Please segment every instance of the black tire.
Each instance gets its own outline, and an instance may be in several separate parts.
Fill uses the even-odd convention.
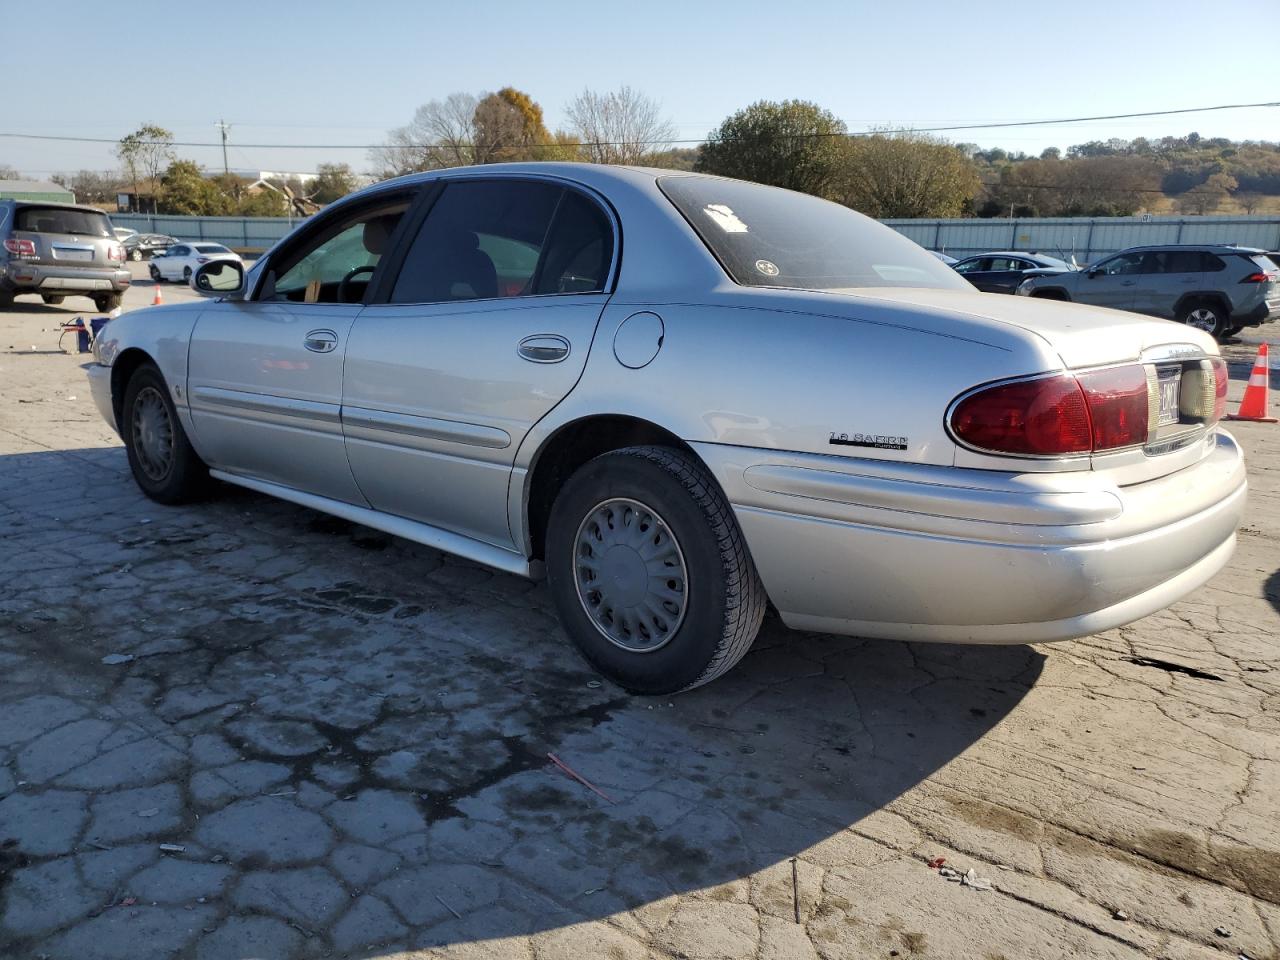
[[[1052,300],[1064,302],[1068,302],[1069,298],[1066,294],[1058,290],[1045,290],[1032,293],[1032,297],[1036,298]]]
[[[163,279],[158,267],[153,263],[149,265],[149,271],[152,281],[157,284],[163,282]]]
[[[0,309],[7,309],[13,305],[15,293],[11,290],[0,287]]]
[[[63,303],[65,299],[65,295],[42,294],[42,299],[45,304],[52,305],[59,305]]]
[[[101,313],[107,313],[122,306],[123,295],[118,293],[112,294],[98,294],[93,296],[93,301],[97,310]]]
[[[183,269],[183,282],[189,285],[192,275],[192,269],[188,266]]]
[[[1226,338],[1229,325],[1226,313],[1220,305],[1213,301],[1202,300],[1189,302],[1178,311],[1177,321],[1208,333],[1216,339],[1220,340]]]
[[[596,669],[629,691],[644,694],[667,694],[690,689],[712,680],[731,669],[749,649],[760,627],[768,600],[738,524],[719,487],[694,456],[664,447],[638,446],[613,451],[589,461],[570,477],[559,493],[550,513],[545,552],[549,585],[562,622],[581,653]],[[627,649],[607,637],[587,610],[588,600],[580,597],[579,535],[590,537],[590,519],[615,500],[632,503],[648,511],[660,526],[644,527],[646,513],[633,513],[640,542],[647,549],[649,528],[655,530],[654,544],[661,540],[663,524],[672,536],[683,567],[683,612],[674,628],[651,619],[649,626],[671,631],[660,646],[645,652]],[[640,643],[645,626],[642,618],[636,622],[635,642]],[[619,529],[630,526],[619,518]]]
[[[143,251],[139,248],[136,247],[130,251],[130,259],[135,262],[143,261]]]
[[[167,386],[158,368],[147,362],[136,369],[127,384],[121,409],[121,431],[133,476],[141,489],[151,499],[164,504],[180,504],[199,498],[207,492],[210,483],[207,467],[192,448],[178,417]],[[167,452],[167,457],[158,457],[156,452]]]

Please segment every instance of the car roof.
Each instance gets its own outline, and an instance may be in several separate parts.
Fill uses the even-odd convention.
[[[34,201],[10,199],[0,201],[0,203],[12,204],[15,209],[26,207],[55,208],[106,215],[103,211],[95,207],[84,205],[56,202]]]
[[[1056,263],[1067,263],[1060,258],[1037,252],[1017,251],[990,251],[962,258],[968,260],[984,257],[1014,257],[1023,259],[1049,261]]]
[[[1191,251],[1249,255],[1267,252],[1260,248],[1247,247],[1228,244],[1204,243],[1184,243],[1182,244],[1159,244],[1135,246],[1116,251],[1117,254],[1139,252]]]

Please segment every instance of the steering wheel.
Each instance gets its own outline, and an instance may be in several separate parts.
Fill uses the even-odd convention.
[[[340,303],[347,303],[346,297],[347,289],[352,279],[361,274],[366,273],[372,274],[375,269],[375,265],[365,265],[356,267],[350,271],[343,277],[338,286],[336,294],[336,300]]]

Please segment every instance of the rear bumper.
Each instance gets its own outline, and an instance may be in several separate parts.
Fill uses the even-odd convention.
[[[70,294],[118,293],[126,289],[131,283],[131,274],[125,268],[91,268],[67,266],[54,266],[16,261],[0,267],[0,282],[17,294],[28,293]]]
[[[1122,625],[1166,607],[1212,577],[1230,559],[1247,489],[1240,447],[1223,432],[1206,439],[1206,456],[1194,465],[1154,481],[1119,488],[1091,472],[1028,475],[892,464],[699,445],[730,498],[769,596],[787,624],[797,629],[907,640],[997,644],[1066,640]]]
[[[1265,323],[1275,322],[1280,316],[1280,300],[1267,302],[1265,301],[1248,310],[1233,312],[1230,319],[1232,324],[1236,326],[1259,326]]]

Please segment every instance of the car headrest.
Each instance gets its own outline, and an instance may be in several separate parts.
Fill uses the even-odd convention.
[[[391,235],[399,218],[399,214],[387,214],[370,219],[364,224],[362,240],[366,250],[375,255],[381,255],[385,250]]]

